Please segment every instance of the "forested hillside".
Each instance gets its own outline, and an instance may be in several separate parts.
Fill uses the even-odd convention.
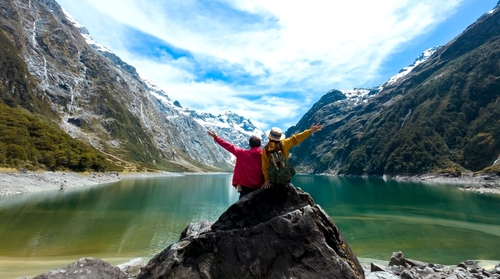
[[[24,1],[6,0],[0,2],[0,64],[0,102],[8,106],[9,115],[23,118],[14,124],[11,119],[1,119],[8,127],[0,131],[1,144],[0,166],[4,167],[81,170],[86,169],[106,169],[99,158],[99,167],[88,167],[88,163],[74,164],[78,154],[87,156],[90,152],[104,157],[115,165],[130,170],[203,171],[218,171],[231,169],[229,154],[214,143],[212,138],[206,135],[206,129],[187,113],[179,110],[162,90],[140,78],[133,66],[129,65],[108,50],[101,52],[103,48],[93,42],[87,30],[76,22],[53,0],[42,0]],[[55,162],[72,162],[67,164],[54,165],[48,162],[49,153],[39,145],[30,143],[40,140],[37,136],[45,136],[46,132],[55,135],[53,148],[66,150],[56,155],[66,154],[65,159],[55,158]],[[29,133],[31,125],[35,125],[43,133]],[[21,136],[23,144],[12,142],[15,136]],[[25,151],[20,152],[16,144]],[[67,145],[61,142],[73,142]],[[80,146],[86,146],[85,152]],[[45,158],[42,163],[40,156]]]
[[[122,169],[107,161],[102,154],[95,149],[84,144],[80,141],[74,139],[60,129],[53,121],[59,117],[50,108],[47,98],[43,98],[43,92],[37,91],[36,83],[28,71],[25,63],[17,54],[14,47],[7,39],[4,34],[0,32],[0,155],[0,166],[25,168],[33,170],[39,169],[85,171],[90,170],[95,171],[118,170]]]
[[[455,39],[435,52],[427,61],[419,65],[405,77],[391,85],[386,84],[380,92],[364,105],[339,113],[342,108],[340,101],[326,102],[322,99],[298,124],[287,131],[288,136],[307,127],[308,123],[321,122],[325,124],[324,130],[314,135],[309,144],[296,147],[293,151],[292,160],[301,171],[319,173],[362,174],[373,175],[396,174],[415,174],[433,172],[444,172],[459,173],[463,171],[486,171],[499,172],[498,160],[500,152],[500,9],[487,13]]]

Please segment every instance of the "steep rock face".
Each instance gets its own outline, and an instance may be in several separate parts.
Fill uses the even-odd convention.
[[[248,141],[250,137],[255,135],[256,137],[262,138],[266,135],[249,120],[230,111],[216,116],[210,113],[199,112],[192,110],[187,110],[194,119],[201,125],[208,129],[215,131],[217,135],[233,143],[237,146],[243,148],[248,148]]]
[[[24,61],[19,57],[15,46],[3,32],[0,32],[0,61],[1,65],[0,70],[0,99],[2,100],[8,105],[12,107],[21,106],[32,112],[38,112],[51,117],[57,117],[57,114],[50,110],[50,103],[42,91],[36,86],[36,82],[32,77],[29,72]]]
[[[349,91],[331,90],[326,94],[301,118],[297,124],[289,128],[286,133],[288,137],[309,128],[312,123],[321,123],[323,126],[322,132],[312,135],[306,144],[302,144],[292,148],[292,155],[290,160],[297,170],[304,173],[316,173],[325,171],[320,167],[326,164],[331,165],[336,168],[342,165],[341,161],[330,153],[332,148],[337,148],[339,153],[344,150],[341,146],[346,143],[337,138],[336,131],[348,122],[352,117],[364,117],[358,111],[377,94],[380,92],[377,88],[371,89],[356,89]]]
[[[215,143],[211,137],[207,135],[206,130],[214,131],[219,136],[241,148],[248,148],[248,141],[251,135],[257,135],[261,137],[263,133],[248,120],[240,116],[230,112],[216,116],[212,114],[195,111],[187,108],[183,108],[179,102],[173,101],[166,95],[164,91],[148,81],[145,81],[151,93],[159,102],[161,108],[161,112],[167,117],[168,121],[174,124],[177,129],[171,130],[175,133],[169,135],[172,140],[171,144],[175,146],[180,146],[187,145],[185,149],[190,155],[192,159],[203,161],[208,165],[218,167],[225,170],[232,170],[235,163],[234,156]],[[164,136],[155,136],[161,146],[163,144]],[[177,131],[183,133],[182,135],[176,135]],[[198,149],[197,146],[203,146],[203,150]]]
[[[17,102],[27,108],[38,107],[37,114],[50,110],[51,118],[58,123],[61,128],[73,137],[88,143],[101,151],[111,159],[122,163],[126,168],[129,164],[174,171],[196,171],[214,168],[231,169],[230,156],[215,145],[202,126],[190,115],[178,110],[163,92],[165,99],[158,98],[155,94],[161,91],[142,80],[133,67],[122,61],[119,57],[95,44],[90,45],[87,41],[90,36],[85,28],[75,25],[75,21],[65,13],[55,1],[51,0],[24,1],[4,0],[0,2],[0,29],[14,49],[8,48],[8,55],[19,57],[26,63],[28,76],[17,79],[23,84],[6,84],[6,90],[13,92],[19,96],[2,96],[2,99],[19,100],[39,99],[44,102]],[[21,92],[22,87],[28,89]]]
[[[216,116],[210,113],[205,113],[187,109],[182,110],[189,115],[204,128],[215,132],[218,136],[240,148],[249,149],[249,138],[252,136],[256,136],[262,139],[265,135],[259,128],[255,127],[251,121],[229,111],[223,114],[220,114]],[[235,164],[236,160],[235,156],[229,153],[220,146],[216,144],[219,151],[229,156],[227,163],[231,165]]]
[[[171,245],[151,259],[138,276],[137,279],[156,278],[339,278],[364,278],[364,271],[340,232],[328,215],[315,203],[308,194],[292,186],[281,188],[259,189],[236,202],[213,224],[206,223],[193,224],[187,227],[181,235],[180,241]]]
[[[452,41],[436,50],[423,62],[417,64],[403,76],[383,84],[378,93],[359,106],[349,110],[344,104],[342,100],[320,103],[300,120],[298,124],[287,131],[288,135],[304,129],[314,122],[324,123],[324,129],[305,144],[295,147],[291,159],[299,171],[311,173],[335,173],[361,175],[412,174],[445,171],[450,169],[458,171],[481,171],[493,165],[500,155],[500,105],[499,107],[500,69],[498,62],[500,54],[500,11],[498,7],[480,18]]]

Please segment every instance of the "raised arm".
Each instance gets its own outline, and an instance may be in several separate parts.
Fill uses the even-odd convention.
[[[217,136],[215,132],[211,131],[207,131],[207,135],[208,134],[213,137],[216,143],[218,143],[218,144],[229,152],[236,156],[237,156],[237,152],[238,153],[245,150],[245,149],[237,147],[221,138]]]

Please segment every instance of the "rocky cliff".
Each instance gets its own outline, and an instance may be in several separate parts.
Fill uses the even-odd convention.
[[[232,170],[231,155],[216,145],[206,133],[206,128],[191,113],[173,103],[163,91],[150,82],[141,79],[136,70],[110,51],[93,41],[88,31],[80,25],[53,0],[35,0],[31,1],[1,0],[0,5],[0,30],[5,41],[2,46],[7,63],[3,63],[0,90],[2,101],[13,107],[19,106],[32,112],[49,118],[71,136],[99,150],[110,159],[125,168],[134,169],[148,168],[175,171]],[[15,67],[10,61],[21,61]],[[234,134],[241,133],[236,129]]]
[[[281,188],[259,189],[236,202],[214,223],[203,222],[189,225],[181,235],[179,242],[172,244],[149,261],[137,277],[138,279],[155,278],[320,278],[364,278],[364,272],[357,259],[339,230],[329,216],[312,199],[308,194],[292,186]]]

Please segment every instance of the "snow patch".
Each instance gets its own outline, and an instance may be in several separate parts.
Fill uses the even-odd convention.
[[[63,8],[61,6],[61,8],[67,19],[69,21],[77,28],[87,43],[95,49],[99,51],[113,53],[113,52],[104,46],[103,46],[99,44],[93,40],[85,26],[81,24],[70,14]]]
[[[415,61],[409,66],[404,68],[397,74],[392,77],[386,82],[382,85],[381,85],[379,89],[382,90],[384,85],[391,85],[411,72],[415,67],[424,62],[442,46],[436,46],[438,47],[433,47],[428,49],[415,59]]]

